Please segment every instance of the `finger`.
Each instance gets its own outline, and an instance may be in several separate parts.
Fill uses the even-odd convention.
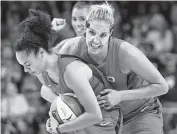
[[[102,100],[98,101],[98,103],[99,105],[107,103],[106,102],[106,100]]]
[[[53,19],[51,24],[53,25],[56,24],[56,19],[55,18]]]
[[[50,112],[49,110],[49,117],[53,117],[52,114],[51,110]]]
[[[64,19],[61,19],[57,21],[56,24],[57,25],[62,25],[66,22],[65,21]]]
[[[97,98],[98,98],[102,95],[98,95]]]
[[[103,96],[101,96],[97,98],[98,101],[105,100],[107,100],[107,96],[105,95]]]
[[[47,128],[48,127],[51,127],[51,120],[49,118],[46,123]]]
[[[102,108],[104,108],[109,105],[106,104],[105,103],[98,105]]]
[[[106,94],[112,91],[112,89],[103,89],[105,90],[101,91],[101,94]]]
[[[108,105],[106,105],[103,107],[107,110],[111,109],[112,107]]]

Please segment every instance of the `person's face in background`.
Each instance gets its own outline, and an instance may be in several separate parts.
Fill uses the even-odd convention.
[[[3,49],[2,52],[2,58],[5,60],[13,60],[13,57],[14,55],[12,47],[8,46],[5,46],[1,49]]]
[[[89,22],[90,25],[89,26],[86,30],[86,43],[88,47],[88,50],[89,54],[98,54],[107,49],[108,49],[108,45],[110,36],[111,36],[111,32],[110,27],[111,27],[109,23],[103,20],[93,20]]]
[[[6,92],[7,96],[14,96],[18,94],[18,90],[16,85],[13,83],[8,83],[6,88]]]
[[[177,4],[173,4],[175,5],[172,5],[170,12],[170,19],[173,25],[177,25],[177,16],[176,18],[177,10]]]
[[[31,53],[27,55],[28,54],[24,51],[19,51],[21,52],[16,52],[16,56],[17,60],[19,63],[20,64],[23,66],[24,66],[24,71],[27,72],[32,75],[38,75],[44,71],[45,69],[45,62],[43,57],[41,53],[44,53],[39,51],[35,56],[34,52],[31,52]]]
[[[72,11],[72,26],[77,36],[84,36],[85,31],[86,19],[88,13],[88,9],[86,8],[74,8]]]

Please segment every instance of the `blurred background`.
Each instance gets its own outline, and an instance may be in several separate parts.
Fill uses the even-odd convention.
[[[32,8],[35,9],[39,9],[48,13],[51,15],[51,19],[56,18],[62,18],[66,19],[67,24],[58,34],[58,41],[75,36],[75,34],[71,25],[71,14],[73,6],[77,1],[34,1],[30,2],[26,1],[1,1],[1,130],[2,134],[43,134],[47,133],[45,130],[45,122],[48,117],[49,103],[40,97],[40,89],[41,85],[35,77],[24,73],[22,66],[19,65],[16,60],[13,48],[15,42],[21,31],[18,26],[21,21],[28,15],[28,9]],[[143,51],[144,54],[149,58],[162,74],[168,82],[170,89],[167,94],[159,97],[163,105],[164,125],[164,130],[165,134],[177,134],[177,60],[177,2],[167,1],[142,1],[118,1],[109,1],[115,9],[115,22],[113,35],[117,37],[125,40],[131,43]],[[92,2],[93,4],[100,2]]]

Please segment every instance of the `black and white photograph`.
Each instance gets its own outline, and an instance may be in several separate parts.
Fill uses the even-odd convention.
[[[148,1],[104,0],[94,1],[90,0],[66,1],[68,0],[52,1],[48,0],[42,1],[15,1],[1,0],[1,61],[1,105],[1,134],[177,134],[177,1]]]

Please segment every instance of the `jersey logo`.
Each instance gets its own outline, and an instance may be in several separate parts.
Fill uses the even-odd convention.
[[[115,78],[110,76],[107,76],[107,80],[110,82],[115,82]]]

